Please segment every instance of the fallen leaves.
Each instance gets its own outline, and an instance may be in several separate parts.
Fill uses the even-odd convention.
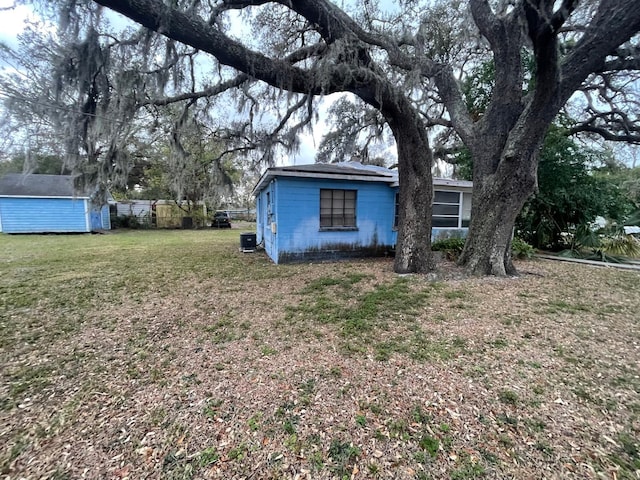
[[[149,292],[142,301],[126,298],[114,305],[99,304],[86,312],[80,330],[56,340],[37,339],[30,345],[9,345],[1,354],[5,367],[1,389],[0,442],[7,445],[1,456],[3,474],[30,480],[61,473],[71,478],[203,478],[210,479],[271,478],[314,479],[351,478],[413,478],[422,474],[437,478],[583,478],[618,475],[623,467],[615,462],[634,450],[626,435],[638,435],[632,405],[639,405],[637,366],[640,354],[637,321],[630,316],[639,303],[640,289],[628,273],[611,272],[545,262],[527,263],[527,269],[543,274],[511,279],[465,279],[452,264],[444,268],[443,281],[435,286],[419,276],[409,277],[411,289],[429,291],[429,300],[416,318],[405,316],[400,324],[389,321],[373,338],[380,341],[411,333],[407,325],[429,332],[426,338],[463,345],[454,355],[416,359],[401,351],[392,353],[387,361],[377,361],[371,351],[347,351],[344,335],[330,324],[287,324],[285,308],[305,302],[299,291],[316,278],[337,276],[356,271],[368,275],[357,288],[366,289],[395,279],[388,259],[277,268],[264,262],[259,268],[266,280],[187,276],[180,277],[180,290],[169,296]],[[14,376],[48,371],[47,382],[20,384]],[[333,300],[349,302],[349,291],[336,288]],[[581,302],[579,314],[571,313],[571,299]],[[507,402],[499,400],[501,390],[514,392]]]

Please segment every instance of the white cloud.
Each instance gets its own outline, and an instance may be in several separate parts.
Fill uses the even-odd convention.
[[[317,143],[314,139],[314,135],[307,133],[305,133],[300,136],[300,146],[299,151],[296,155],[288,156],[285,160],[285,164],[306,164],[315,163],[316,147]]]
[[[25,27],[25,22],[31,17],[33,17],[33,12],[28,6],[22,5],[14,6],[14,1],[8,0],[0,0],[0,41],[10,45],[10,46],[14,46],[16,41],[17,35],[21,33]]]

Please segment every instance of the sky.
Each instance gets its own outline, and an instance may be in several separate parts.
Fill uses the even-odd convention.
[[[24,28],[24,22],[28,17],[30,13],[30,9],[27,6],[21,5],[10,8],[10,7],[14,6],[14,1],[8,0],[0,0],[0,41],[10,45],[11,46],[15,46],[16,37]]]
[[[306,133],[301,136],[300,148],[297,153],[283,156],[277,161],[278,165],[284,165],[314,163],[317,149],[323,134],[330,128],[323,120],[326,116],[326,112],[332,100],[326,99],[319,103],[319,115],[320,121],[315,125],[312,133]],[[15,0],[0,0],[0,41],[11,46],[16,46],[17,35],[25,28],[25,21],[33,15],[31,9],[24,5],[15,5]],[[640,150],[636,148],[618,144],[612,146],[618,158],[630,166],[640,166]],[[112,11],[109,15],[115,25],[129,22],[126,18]]]

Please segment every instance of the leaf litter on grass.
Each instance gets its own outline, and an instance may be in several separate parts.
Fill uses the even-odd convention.
[[[640,340],[637,312],[640,282],[634,273],[542,261],[519,264],[526,273],[517,279],[466,278],[451,264],[443,264],[438,283],[419,276],[396,277],[389,259],[371,259],[325,264],[272,265],[263,255],[241,255],[233,232],[196,232],[138,232],[101,236],[54,237],[1,238],[0,250],[11,253],[12,262],[0,266],[0,291],[3,296],[2,356],[0,471],[11,478],[343,478],[583,478],[609,476],[632,479],[638,468],[640,392],[637,374]],[[71,288],[50,289],[52,281],[59,278],[96,279],[82,284],[83,299],[75,298]],[[24,301],[26,292],[38,299],[37,305]]]

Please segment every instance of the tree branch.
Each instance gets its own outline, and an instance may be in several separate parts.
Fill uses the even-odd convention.
[[[214,96],[233,88],[238,87],[250,79],[249,75],[241,74],[232,79],[218,85],[196,92],[190,92],[170,97],[145,100],[139,104],[143,106],[151,105],[155,106],[164,106],[186,100],[195,100],[201,98]]]
[[[558,9],[553,15],[550,21],[550,26],[554,32],[559,32],[560,30],[578,5],[578,0],[564,0]]]
[[[602,0],[595,16],[585,30],[585,32],[573,49],[562,62],[561,67],[560,82],[556,104],[561,105],[567,101],[573,92],[577,90],[590,73],[603,71],[606,64],[606,57],[615,53],[619,47],[640,31],[640,11],[636,0]]]
[[[502,34],[502,24],[494,14],[489,4],[488,0],[470,0],[469,4],[473,18],[482,36],[484,36],[488,41],[492,49],[499,48],[502,41],[504,40]]]
[[[588,133],[595,134],[608,141],[619,142],[626,142],[640,145],[640,133],[616,133],[607,128],[586,124],[582,124],[570,128],[568,132],[571,135],[582,133]]]
[[[640,70],[640,52],[635,54],[638,56],[628,57],[621,57],[604,62],[602,68],[595,70],[594,73],[601,73],[621,71],[636,71]]]
[[[295,67],[287,60],[271,59],[257,52],[251,50],[212,27],[200,18],[189,15],[158,0],[94,0],[99,4],[119,12],[145,27],[173,39],[215,56],[219,62],[246,73],[275,87],[285,87],[293,92],[321,94],[325,92],[321,85],[317,84],[309,74],[303,70]],[[332,91],[329,85],[327,90]]]

